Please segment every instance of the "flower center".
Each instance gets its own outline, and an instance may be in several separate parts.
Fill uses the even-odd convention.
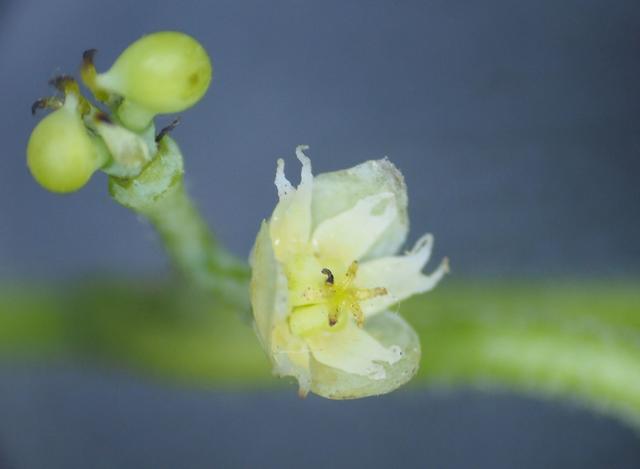
[[[303,306],[294,307],[289,319],[289,324],[292,332],[297,335],[302,336],[321,331],[336,331],[342,329],[347,323],[349,316],[353,317],[360,328],[364,323],[364,316],[360,302],[387,294],[387,290],[381,287],[371,288],[358,288],[353,286],[353,282],[356,276],[358,268],[358,261],[353,261],[340,281],[337,281],[332,271],[327,268],[323,268],[320,273],[326,277],[321,287],[317,288],[310,287],[305,289],[303,295],[306,301]]]

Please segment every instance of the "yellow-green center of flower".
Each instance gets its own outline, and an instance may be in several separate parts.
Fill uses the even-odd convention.
[[[347,270],[342,279],[337,279],[329,268],[324,268],[317,274],[326,277],[321,287],[310,287],[305,289],[303,294],[305,301],[304,305],[294,307],[289,317],[289,325],[292,332],[299,336],[303,336],[322,331],[335,331],[340,330],[346,326],[350,316],[354,318],[358,326],[362,327],[364,323],[364,314],[359,302],[387,294],[387,290],[381,287],[371,288],[358,288],[353,286],[353,282],[356,276],[358,268],[358,261],[353,261]]]

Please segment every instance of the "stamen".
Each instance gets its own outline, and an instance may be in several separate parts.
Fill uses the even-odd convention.
[[[338,310],[336,309],[334,310],[332,309],[328,316],[328,323],[330,327],[332,327],[336,325],[338,320]]]
[[[379,296],[383,296],[388,294],[387,289],[382,287],[375,287],[377,288],[363,289],[354,289],[353,293],[355,297],[358,301],[363,301],[371,299]]]
[[[336,279],[332,271],[328,267],[321,268],[321,273],[327,277],[322,287],[306,287],[296,305],[303,307],[325,304],[326,324],[332,328],[347,321],[349,316],[353,317],[358,327],[364,327],[365,317],[360,302],[388,294],[387,289],[382,287],[370,288],[358,288],[352,286],[358,270],[358,262],[353,260],[342,278],[336,284]],[[316,321],[312,327],[306,326],[302,327],[305,323],[304,318],[310,319],[299,314],[307,314],[301,310],[293,315],[298,319],[290,323],[293,333],[308,333],[319,325]]]
[[[361,308],[359,303],[356,301],[351,304],[351,311],[355,319],[358,326],[359,327],[363,327],[364,323],[364,314]]]
[[[325,282],[328,285],[333,285],[334,283],[334,276],[332,272],[327,268],[323,268],[321,271],[321,273],[327,276],[327,278]]]
[[[342,287],[346,289],[350,286],[356,276],[358,269],[358,263],[355,259],[350,265],[345,274],[345,278],[343,282]]]
[[[302,296],[309,304],[313,304],[318,303],[325,301],[330,298],[333,292],[325,289],[321,289],[309,287],[303,291]]]

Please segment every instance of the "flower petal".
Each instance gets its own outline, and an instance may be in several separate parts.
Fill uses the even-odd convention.
[[[386,372],[382,363],[393,365],[402,358],[402,352],[398,347],[392,346],[388,348],[382,345],[366,331],[358,327],[354,322],[350,321],[343,329],[336,331],[326,331],[315,333],[305,338],[315,360],[325,365],[353,374],[364,376],[374,380],[383,380],[386,376]]]
[[[415,294],[421,293],[431,290],[448,271],[448,262],[446,257],[438,268],[430,275],[423,274],[422,270],[430,258],[433,244],[433,235],[427,234],[418,240],[412,250],[402,256],[386,257],[362,263],[353,284],[360,288],[371,288],[382,287],[387,289],[388,294],[363,301],[361,304],[365,317],[386,310],[392,305]]]
[[[251,301],[255,323],[254,327],[262,345],[274,367],[274,373],[280,376],[293,376],[298,380],[301,394],[305,395],[310,389],[309,351],[305,341],[291,334],[286,319],[289,312],[287,280],[280,265],[276,262],[269,233],[268,225],[263,222],[252,251],[250,261],[252,268],[251,291]]]
[[[372,258],[394,254],[404,243],[408,230],[407,199],[407,192],[403,177],[399,170],[387,159],[368,161],[354,167],[344,170],[320,174],[314,178],[312,205],[312,229],[317,228],[324,221],[350,209],[362,198],[384,192],[394,193],[396,206],[396,216],[386,229],[363,257]]]
[[[376,353],[368,360],[380,360],[379,364],[385,374],[380,380],[379,368],[371,375],[366,375],[345,371],[346,365],[344,361],[349,359],[351,353],[360,353],[360,349],[348,341],[337,344],[342,350],[336,361],[328,360],[326,356],[322,356],[327,363],[320,360],[314,350],[310,360],[312,381],[311,390],[318,395],[333,399],[350,399],[382,394],[392,391],[410,380],[415,374],[418,369],[421,351],[418,337],[408,323],[400,316],[394,313],[387,312],[375,316],[365,323],[364,330],[353,326],[359,333],[369,335],[365,340],[377,343],[376,347],[383,350],[393,349],[392,356],[396,361],[391,365],[383,359]],[[363,362],[367,368],[366,357]],[[351,361],[348,366],[354,366]]]
[[[381,235],[390,225],[397,216],[397,209],[394,200],[394,194],[390,192],[383,192],[359,200],[354,207],[322,222],[315,230],[312,236],[312,244],[315,254],[321,258],[341,260],[345,265],[362,258],[378,240]]]
[[[305,397],[311,388],[310,357],[309,348],[304,340],[292,334],[287,323],[285,322],[279,324],[274,328],[272,336],[272,346],[270,357],[274,366],[273,373],[281,377],[288,376],[292,376],[297,379],[299,386],[299,394]]]
[[[250,257],[250,263],[252,268],[251,289],[250,287],[252,309],[255,321],[256,331],[265,349],[269,352],[272,332],[275,324],[286,320],[288,309],[287,281],[280,266],[275,259],[267,223],[263,221]]]
[[[277,259],[281,262],[286,262],[296,253],[304,249],[308,243],[311,231],[311,202],[313,183],[310,159],[302,152],[309,147],[301,145],[296,148],[296,155],[302,165],[300,183],[295,190],[284,174],[284,163],[282,159],[278,160],[275,182],[280,200],[273,213],[269,223],[274,252]]]

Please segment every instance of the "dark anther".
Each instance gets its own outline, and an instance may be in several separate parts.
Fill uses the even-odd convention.
[[[156,135],[155,142],[157,143],[166,135],[170,133],[180,122],[180,118],[179,117],[175,119],[169,124],[169,125],[161,129],[157,136]]]
[[[336,309],[335,314],[330,313],[328,317],[328,323],[330,327],[332,327],[336,325],[338,321],[338,315],[339,311],[337,310]]]
[[[334,277],[332,272],[327,268],[323,268],[321,271],[321,273],[327,276],[325,283],[329,285],[333,285],[334,283]]]
[[[85,65],[92,65],[94,61],[95,54],[97,53],[97,49],[89,49],[85,51],[84,51],[82,55],[83,63]]]
[[[65,92],[66,87],[71,83],[75,83],[75,79],[68,75],[59,75],[49,80],[49,84],[57,89],[62,92]]]

